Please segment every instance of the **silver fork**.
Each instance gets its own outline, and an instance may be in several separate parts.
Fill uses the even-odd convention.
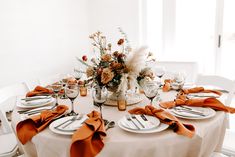
[[[71,119],[66,125],[62,126],[63,129],[70,125],[77,120],[81,120],[83,118],[83,114],[79,114],[78,118],[77,116],[76,116]]]
[[[76,119],[78,117],[76,116],[72,117],[72,118],[67,120],[60,124],[54,127],[54,128],[58,128],[63,125],[67,123]]]
[[[138,125],[131,119],[130,115],[126,115],[126,119],[134,124],[137,129],[140,129]]]
[[[131,115],[131,118],[136,120],[136,122],[137,120],[139,124],[144,128],[146,127],[137,119],[135,115]]]

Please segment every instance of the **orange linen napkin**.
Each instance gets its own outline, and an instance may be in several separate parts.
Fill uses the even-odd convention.
[[[175,101],[171,101],[163,102],[160,103],[160,106],[164,108],[171,108],[177,106],[184,105],[188,106],[201,107],[209,107],[213,109],[222,111],[231,113],[235,113],[235,108],[230,107],[225,105],[215,98],[207,98],[205,99],[185,99],[187,100],[179,99],[175,99]]]
[[[172,80],[168,79],[166,79],[165,81],[164,79],[164,84],[162,90],[164,92],[168,92],[171,88],[171,86]]]
[[[36,86],[34,90],[27,93],[26,96],[26,97],[30,97],[38,95],[48,94],[52,94],[54,92],[50,89],[48,89],[44,87],[40,86]]]
[[[22,144],[26,144],[29,140],[31,140],[34,135],[46,128],[53,119],[63,114],[68,108],[67,106],[63,105],[59,105],[53,110],[52,111],[48,110],[42,111],[40,115],[36,115],[31,117],[31,118],[25,120],[18,123],[16,127],[17,135],[19,139]]]
[[[191,93],[204,92],[208,93],[209,92],[215,93],[215,94],[219,95],[223,94],[221,92],[214,90],[206,90],[202,87],[197,87],[189,89],[184,89],[178,93],[176,99],[173,101],[161,102],[160,105],[161,107],[166,108],[171,108],[177,106],[184,105],[198,107],[209,107],[215,109],[215,110],[219,110],[231,113],[235,113],[235,108],[230,107],[225,105],[217,99],[215,98],[210,98],[198,99],[200,98],[194,99],[189,99],[187,98],[187,94]]]
[[[181,91],[185,94],[194,93],[214,93],[218,95],[222,95],[223,94],[219,91],[215,90],[204,89],[203,87],[193,87],[195,88],[188,89],[184,89]]]
[[[147,115],[154,116],[160,119],[161,122],[170,125],[173,129],[175,133],[192,138],[193,137],[195,133],[195,129],[193,125],[189,124],[184,124],[180,122],[177,118],[168,112],[163,110],[164,109],[157,109],[152,106],[148,105],[144,107],[146,108],[142,108],[138,107],[128,111],[131,114],[145,114]]]
[[[73,135],[72,138],[72,142],[70,150],[70,157],[93,157],[97,155],[102,149],[104,145],[103,141],[103,137],[106,136],[103,119],[102,121],[100,114],[96,111],[93,111],[89,114],[88,115],[89,119],[85,121],[85,122],[82,127],[77,130]]]

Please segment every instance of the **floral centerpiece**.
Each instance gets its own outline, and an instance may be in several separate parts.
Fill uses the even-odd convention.
[[[84,56],[81,58],[77,58],[80,62],[87,66],[86,73],[88,80],[91,80],[98,85],[102,87],[103,86],[107,87],[108,90],[117,93],[123,92],[130,88],[134,89],[137,84],[137,77],[143,68],[144,68],[146,59],[149,55],[146,47],[142,47],[136,50],[132,50],[129,44],[126,34],[119,28],[119,30],[122,36],[116,43],[120,50],[112,50],[112,44],[110,43],[107,44],[106,37],[99,31],[89,36],[92,41],[92,44],[96,51],[95,57],[88,59],[88,57]],[[98,55],[96,54],[98,49]]]

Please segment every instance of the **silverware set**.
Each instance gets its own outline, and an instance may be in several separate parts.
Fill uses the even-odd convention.
[[[134,125],[138,130],[143,129],[147,128],[146,127],[136,116],[137,115],[126,115],[125,117],[127,121],[131,122],[133,125],[134,123]],[[148,120],[143,113],[142,115],[139,116],[145,121],[149,121]]]
[[[198,98],[196,97],[201,98],[219,98],[219,96],[205,95],[200,95],[193,94],[186,96],[189,98]]]
[[[74,116],[71,118],[56,126],[54,128],[60,131],[65,131],[65,132],[67,131],[72,132],[70,131],[74,131],[77,129],[66,130],[65,128],[69,126],[76,121],[81,120],[82,119],[84,115],[82,114],[77,115],[79,116]],[[80,123],[82,124],[87,120],[85,119]]]
[[[27,102],[28,101],[32,101],[42,99],[49,99],[52,97],[50,96],[38,96],[34,97],[28,97],[20,99],[23,100]]]
[[[80,120],[85,116],[82,114],[77,115],[79,116],[73,116],[73,117],[69,119],[54,127],[55,129],[63,132],[71,132],[76,131],[77,128],[66,130],[67,127],[71,125],[76,121]],[[115,126],[115,122],[113,121],[109,121],[111,122],[108,122],[105,126],[106,131],[111,128],[114,128]],[[82,124],[87,120],[85,119],[80,122]]]
[[[51,110],[55,108],[57,106],[53,105],[55,106],[51,106],[50,108],[41,107],[43,108],[34,109],[24,110],[16,111],[20,114],[24,114],[31,115],[39,113],[46,110]]]
[[[195,110],[189,107],[181,106],[177,106],[173,108],[175,109],[173,110],[175,110],[179,112],[184,112],[196,115],[203,116],[203,117],[207,115],[197,110]]]

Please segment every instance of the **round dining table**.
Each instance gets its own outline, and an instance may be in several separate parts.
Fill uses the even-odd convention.
[[[126,111],[119,111],[117,107],[107,106],[103,106],[103,118],[115,121],[115,127],[107,130],[107,135],[104,139],[105,146],[97,156],[100,157],[208,157],[215,151],[220,151],[221,149],[225,133],[227,121],[226,120],[226,113],[217,110],[215,116],[207,119],[202,119],[192,120],[179,118],[181,122],[194,125],[196,130],[195,135],[191,138],[176,134],[172,129],[168,128],[160,132],[150,133],[136,133],[125,131],[118,126],[118,120],[127,114],[128,114],[128,110],[138,107],[143,107],[149,103],[149,101],[142,93],[141,95],[142,101],[134,105],[128,106],[127,107]],[[63,135],[54,133],[48,127],[33,137],[32,140],[21,146],[26,156],[31,157],[70,157],[71,135]],[[78,96],[75,101],[75,111],[80,114],[87,114],[94,110],[98,110],[98,108],[93,105],[93,100],[89,92],[88,95],[84,97]],[[169,101],[174,100],[177,92],[173,90],[169,92],[160,92],[161,101]],[[17,124],[17,123],[25,118],[25,116],[21,115],[16,111],[20,109],[15,106],[12,117],[12,124],[15,129]],[[64,104],[70,106],[71,102],[67,99],[59,99],[59,104]]]

